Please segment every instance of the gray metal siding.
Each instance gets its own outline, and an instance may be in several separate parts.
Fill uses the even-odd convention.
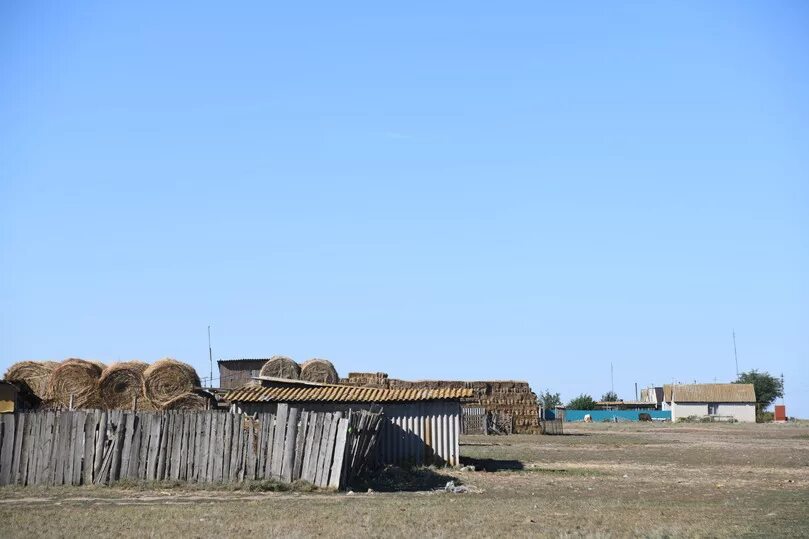
[[[461,408],[458,402],[435,401],[409,404],[397,404],[384,406],[385,419],[378,444],[378,454],[383,463],[444,464],[455,466],[459,464],[459,441]]]
[[[459,465],[459,438],[461,430],[461,404],[457,401],[427,401],[423,402],[388,404],[383,406],[384,420],[377,443],[377,454],[382,463],[391,464],[411,463],[416,464],[443,464],[454,466]],[[308,411],[328,412],[341,411],[346,413],[351,410],[368,409],[371,404],[329,403],[301,403],[292,405]],[[233,403],[231,411],[249,413],[274,413],[277,403]]]

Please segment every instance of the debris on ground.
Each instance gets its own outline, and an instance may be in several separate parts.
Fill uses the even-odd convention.
[[[460,486],[456,486],[454,481],[448,481],[444,488],[445,491],[456,494],[465,493],[469,491],[468,487],[462,485]]]

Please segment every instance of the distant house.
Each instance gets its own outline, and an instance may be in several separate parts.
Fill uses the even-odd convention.
[[[664,397],[664,388],[661,386],[658,387],[652,386],[648,388],[641,389],[640,396],[640,400],[646,402],[650,403],[654,403],[659,409]]]
[[[662,409],[671,411],[672,421],[691,416],[700,417],[711,417],[719,419],[734,419],[741,422],[755,422],[756,418],[755,407],[756,398],[754,389],[752,384],[715,383],[716,384],[675,384],[663,386],[663,396]]]

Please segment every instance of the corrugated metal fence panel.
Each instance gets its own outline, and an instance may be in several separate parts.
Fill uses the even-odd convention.
[[[385,421],[380,433],[379,454],[381,462],[393,464],[407,463],[422,464],[444,464],[455,466],[459,463],[460,405],[456,402],[436,401],[405,405],[389,404],[384,407]]]
[[[565,412],[564,420],[569,422],[574,421],[583,421],[585,415],[589,414],[594,422],[611,421],[615,418],[619,421],[639,421],[639,413],[648,413],[652,419],[659,420],[671,420],[671,411],[647,410],[640,409],[636,410],[573,410],[567,409]]]

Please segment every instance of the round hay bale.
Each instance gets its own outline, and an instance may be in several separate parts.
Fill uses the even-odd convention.
[[[143,374],[143,394],[156,408],[163,408],[169,401],[193,390],[200,386],[200,380],[194,368],[187,364],[170,358],[166,358],[156,362],[147,368]]]
[[[102,372],[107,368],[106,364],[100,361],[96,360],[86,360],[94,364],[99,367],[99,368]]]
[[[306,381],[333,384],[339,383],[339,376],[334,366],[329,360],[314,358],[303,363],[301,367],[301,379]]]
[[[200,391],[195,391],[182,394],[167,402],[162,408],[164,410],[174,410],[201,411],[216,408],[216,402],[210,394]]]
[[[154,408],[148,400],[143,396],[143,373],[148,368],[148,364],[138,361],[113,363],[103,371],[99,380],[99,393],[102,405],[108,409],[131,409],[134,401],[137,397],[137,410],[153,410]]]
[[[98,389],[98,382],[102,371],[96,364],[80,359],[71,358],[64,361],[55,368],[51,375],[48,390],[48,396],[53,406],[60,407],[68,407],[73,396],[73,409],[84,408],[93,408],[101,405]]]
[[[36,396],[44,400],[48,397],[48,390],[51,374],[59,364],[53,361],[21,361],[10,366],[6,372],[5,376],[5,380],[25,383]]]
[[[301,368],[295,361],[288,357],[284,356],[272,356],[262,367],[259,373],[262,376],[290,379],[300,379],[301,372]]]

